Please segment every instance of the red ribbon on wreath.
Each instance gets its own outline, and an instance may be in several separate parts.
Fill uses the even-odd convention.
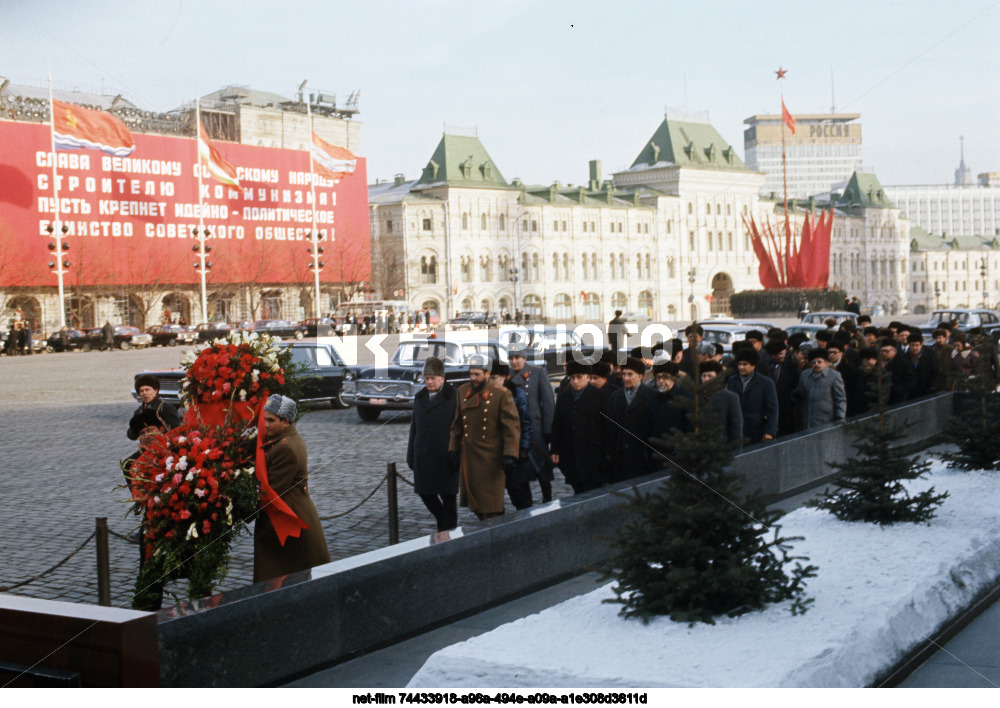
[[[268,398],[265,394],[259,404],[258,414],[255,472],[261,488],[261,508],[267,515],[279,539],[279,543],[283,546],[288,537],[299,537],[303,529],[309,528],[308,524],[299,518],[291,508],[275,491],[269,484],[266,467],[266,456],[264,446],[266,438],[266,429],[264,421],[264,406]]]

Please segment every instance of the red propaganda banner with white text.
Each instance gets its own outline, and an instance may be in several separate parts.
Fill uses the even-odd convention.
[[[196,139],[134,133],[135,151],[123,159],[94,150],[57,150],[61,220],[69,229],[66,240],[70,245],[67,285],[122,285],[154,281],[188,284],[199,283],[192,246],[197,243],[191,232],[199,223]],[[313,224],[308,151],[262,147],[217,141],[213,144],[227,161],[237,166],[240,189],[231,188],[203,173],[204,224],[211,231],[210,284],[254,282],[273,283],[313,283],[306,237]],[[57,278],[48,270],[50,237],[45,228],[55,219],[49,125],[0,120],[0,286],[54,286]],[[356,170],[336,183],[316,177],[316,226],[327,234],[320,281],[332,283],[370,281],[369,218],[365,159],[358,157]],[[328,241],[332,229],[336,241]]]

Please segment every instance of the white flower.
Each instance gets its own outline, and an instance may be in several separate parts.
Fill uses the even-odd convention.
[[[226,513],[227,515],[231,514],[233,507],[233,505],[231,501],[227,501]]]
[[[248,474],[252,474],[251,475],[255,473],[255,468],[254,466],[250,466],[245,469],[245,470]]]
[[[189,528],[185,538],[185,540],[189,540],[193,538],[198,538],[198,533],[196,527],[196,523],[192,523]]]
[[[251,376],[252,380],[253,383],[257,383],[259,380],[259,370],[255,369],[254,368],[251,372]]]
[[[173,456],[168,456],[164,462],[164,467],[166,471],[172,471],[174,462]]]
[[[162,472],[161,473],[157,475],[154,479],[154,481],[158,482],[162,481],[166,473]]]
[[[159,504],[161,503],[161,498],[158,496],[154,496],[153,501],[154,499],[154,503]]]
[[[196,469],[189,471],[189,473],[185,476],[185,480],[188,481],[193,481],[197,475],[197,469]]]
[[[247,391],[244,389],[240,389],[239,396],[239,400],[241,401],[245,401],[247,396]]]
[[[196,496],[200,498],[204,496],[208,493],[207,492],[204,488],[198,487],[200,488],[196,488],[194,492]]]
[[[187,440],[186,436],[180,436],[177,440],[178,443],[182,444],[186,442]]]
[[[182,456],[178,461],[175,467],[180,470],[184,470],[187,469],[188,465],[186,456]]]

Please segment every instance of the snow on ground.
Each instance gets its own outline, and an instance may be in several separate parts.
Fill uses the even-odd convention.
[[[662,617],[645,624],[617,616],[619,606],[600,602],[614,596],[610,585],[434,653],[411,680],[410,687],[862,687],[872,683],[1000,577],[1000,473],[952,471],[937,463],[928,478],[908,484],[911,493],[933,487],[951,493],[929,525],[903,524],[888,527],[838,521],[829,512],[801,508],[780,519],[782,536],[804,536],[792,546],[795,555],[805,555],[819,568],[817,577],[808,581],[807,595],[815,600],[807,614],[793,617],[785,603],[735,618],[720,617],[715,626],[678,623]]]

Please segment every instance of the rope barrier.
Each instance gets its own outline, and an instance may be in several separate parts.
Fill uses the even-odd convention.
[[[318,518],[322,521],[332,520],[343,517],[357,509],[365,503],[378,491],[388,478],[388,474],[385,474],[378,484],[363,500],[353,507],[342,513]]]
[[[84,542],[66,557],[58,563],[50,568],[30,578],[8,586],[4,586],[0,587],[0,592],[7,592],[11,590],[31,583],[41,578],[57,569],[63,565],[84,548],[96,535],[96,531],[93,531]]]

